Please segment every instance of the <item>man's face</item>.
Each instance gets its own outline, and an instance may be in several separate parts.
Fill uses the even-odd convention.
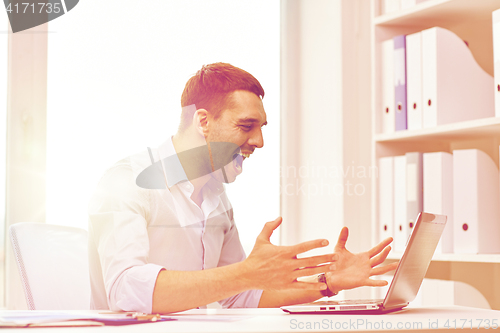
[[[267,124],[266,116],[261,99],[253,93],[246,91],[240,90],[232,93],[232,102],[228,109],[222,111],[218,119],[214,120],[212,117],[209,121],[209,132],[206,138],[207,142],[228,142],[233,143],[239,146],[241,150],[240,155],[230,163],[224,167],[225,177],[221,171],[216,171],[211,174],[220,181],[229,183],[233,182],[237,176],[242,172],[242,166],[244,159],[249,158],[256,148],[262,148],[264,144],[262,133],[262,126]]]

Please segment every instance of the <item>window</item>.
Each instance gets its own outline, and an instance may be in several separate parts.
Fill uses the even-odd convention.
[[[5,222],[5,204],[6,200],[5,196],[6,190],[6,136],[7,104],[7,86],[8,42],[8,18],[5,11],[0,11],[0,134],[0,217],[0,308],[4,306],[5,300],[3,295],[5,294],[5,254],[6,236],[5,231],[6,227]]]
[[[49,23],[48,62],[47,151],[47,223],[61,224],[87,228],[87,203],[103,172],[119,159],[165,142],[168,134],[175,134],[180,117],[180,97],[186,80],[204,64],[215,62],[228,62],[253,74],[262,84],[266,92],[264,100],[269,125],[264,129],[265,148],[259,151],[245,163],[245,171],[234,184],[227,185],[228,195],[233,205],[241,240],[246,251],[250,251],[264,223],[277,217],[279,213],[279,1],[221,1],[176,1],[154,0],[146,1],[109,0],[94,2],[81,2],[65,16]]]

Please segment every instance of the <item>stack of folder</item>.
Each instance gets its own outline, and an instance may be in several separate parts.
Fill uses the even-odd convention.
[[[380,239],[394,237],[394,251],[403,252],[408,238],[412,230],[415,218],[420,211],[448,215],[448,221],[437,249],[435,253],[456,253],[463,254],[500,253],[500,184],[499,169],[490,156],[478,149],[453,150],[453,154],[445,152],[433,152],[427,153],[411,152],[401,156],[383,157],[379,159],[379,203],[378,228]]]
[[[381,116],[383,133],[389,133],[400,130],[428,128],[451,123],[495,116],[494,92],[492,88],[494,84],[493,78],[481,68],[475,60],[466,43],[451,31],[439,27],[435,27],[409,35],[400,35],[381,43],[381,71],[382,105]]]

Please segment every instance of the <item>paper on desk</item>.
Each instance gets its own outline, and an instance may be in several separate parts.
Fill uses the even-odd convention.
[[[114,314],[80,313],[75,312],[51,311],[31,311],[27,310],[23,311],[12,311],[0,311],[0,327],[17,327],[40,326],[91,326],[114,325],[119,325],[136,324],[150,322],[149,320],[138,320],[127,315],[126,313]],[[172,319],[165,318],[161,320],[176,320]]]
[[[88,320],[89,315],[78,314],[62,312],[48,311],[0,311],[0,327],[16,327],[39,326],[44,326],[49,324],[53,325],[62,326],[66,325],[71,326],[101,326],[104,324],[97,322],[93,322]]]
[[[205,321],[226,322],[237,321],[252,318],[254,316],[235,315],[197,315],[183,314],[178,315],[167,315],[169,316],[162,315],[161,318],[178,320],[181,321]]]
[[[76,320],[86,318],[90,316],[78,315],[71,313],[62,312],[46,311],[0,311],[0,322],[6,323],[21,324],[39,323],[70,320]]]

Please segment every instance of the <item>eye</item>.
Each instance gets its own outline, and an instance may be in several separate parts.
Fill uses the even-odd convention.
[[[251,125],[240,125],[240,128],[245,131],[250,131],[252,127]]]

